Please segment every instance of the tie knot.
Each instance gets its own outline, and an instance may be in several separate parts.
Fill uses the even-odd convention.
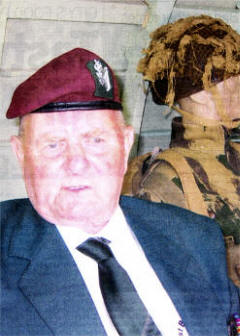
[[[113,255],[110,248],[107,244],[107,240],[103,238],[89,238],[77,247],[77,250],[90,257],[94,259],[98,263],[103,261],[113,256]]]

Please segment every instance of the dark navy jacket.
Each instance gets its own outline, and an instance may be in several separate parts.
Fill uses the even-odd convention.
[[[105,332],[87,289],[71,255],[54,225],[49,223],[39,216],[32,206],[28,199],[6,201],[1,204],[2,248],[2,295],[1,300],[2,312],[1,321],[1,336],[104,336]],[[225,252],[222,236],[218,226],[214,221],[174,206],[159,204],[122,196],[120,204],[128,223],[134,232],[142,247],[149,261],[174,303],[188,330],[190,336],[226,336],[228,317],[238,309],[237,292],[234,286],[228,281],[226,273]]]

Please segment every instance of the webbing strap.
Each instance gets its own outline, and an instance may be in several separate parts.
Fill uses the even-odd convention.
[[[163,160],[168,162],[176,171],[181,181],[182,186],[187,204],[188,205],[188,209],[199,214],[208,216],[207,207],[202,195],[197,185],[191,168],[184,157],[179,153],[173,149],[169,149],[171,150],[166,150],[160,153],[157,157],[157,159]]]

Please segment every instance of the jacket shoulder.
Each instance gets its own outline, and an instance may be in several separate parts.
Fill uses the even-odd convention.
[[[4,256],[4,251],[6,252],[11,241],[11,239],[13,232],[19,228],[27,212],[31,209],[32,209],[32,205],[28,199],[12,199],[14,200],[9,200],[1,202],[0,203],[0,216],[1,234],[1,238],[2,256]]]
[[[120,204],[125,214],[125,216],[131,219],[131,225],[137,229],[147,230],[152,236],[163,236],[173,241],[180,241],[184,244],[197,250],[204,248],[205,244],[208,249],[212,249],[216,251],[219,247],[220,251],[224,251],[223,236],[218,224],[214,220],[202,215],[197,214],[189,210],[173,205],[162,203],[153,202],[136,198],[135,197],[121,196]],[[200,248],[199,243],[203,245]]]
[[[25,199],[16,199],[8,200],[0,202],[0,209],[1,221],[1,225],[3,225],[12,218],[19,214],[27,207],[31,206],[30,202],[27,198]]]
[[[168,224],[174,220],[175,225],[181,225],[185,226],[183,219],[185,218],[189,223],[190,226],[197,222],[204,223],[201,225],[205,226],[207,225],[214,226],[218,226],[215,221],[203,215],[197,214],[189,210],[175,205],[169,204],[162,202],[155,202],[148,200],[122,195],[120,199],[120,206],[126,211],[130,213],[131,211],[134,215],[138,214],[141,216],[146,217],[151,216],[151,219],[154,220],[168,221]],[[159,216],[160,213],[163,216]]]
[[[5,229],[5,227],[13,225],[16,223],[19,216],[24,216],[24,214],[27,209],[32,207],[30,202],[27,198],[25,199],[16,199],[4,201],[0,202],[0,212],[1,220],[0,224],[2,229]]]
[[[0,207],[1,211],[12,211],[10,210],[14,209],[24,206],[22,207],[30,205],[30,202],[28,198],[24,198],[22,199],[14,199],[2,201],[0,203]]]

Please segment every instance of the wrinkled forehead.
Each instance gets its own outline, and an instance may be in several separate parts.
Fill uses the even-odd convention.
[[[48,133],[52,133],[56,131],[66,131],[82,133],[86,132],[90,132],[96,129],[101,129],[107,131],[114,131],[120,129],[123,124],[123,119],[121,111],[111,110],[86,110],[84,111],[72,111],[62,112],[40,113],[35,113],[29,114],[23,117],[21,121],[21,126],[24,130],[24,134],[29,136],[30,135],[40,136],[41,134]]]

